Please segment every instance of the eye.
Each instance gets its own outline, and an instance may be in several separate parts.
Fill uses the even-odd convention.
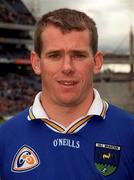
[[[87,57],[86,56],[85,54],[78,53],[73,55],[72,54],[72,58],[75,60],[83,60]]]
[[[61,57],[62,56],[58,53],[50,53],[52,54],[48,54],[48,58],[52,60],[59,60]]]

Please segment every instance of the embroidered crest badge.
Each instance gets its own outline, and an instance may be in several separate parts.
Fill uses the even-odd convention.
[[[94,157],[95,165],[97,169],[100,173],[100,174],[104,176],[108,176],[112,174],[117,170],[119,164],[120,156],[120,152],[121,148],[122,147],[113,145],[97,143],[95,144],[95,148]]]
[[[19,172],[17,173],[29,171],[37,167],[38,165],[39,167],[40,162],[39,158],[36,152],[30,147],[26,145],[23,146],[18,150],[13,159],[12,164],[11,170],[14,172]]]

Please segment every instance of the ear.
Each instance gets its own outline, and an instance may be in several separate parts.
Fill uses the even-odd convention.
[[[99,51],[95,54],[94,61],[94,67],[93,72],[94,74],[98,74],[101,70],[101,68],[103,64],[103,56],[101,52]]]
[[[41,73],[41,68],[39,67],[41,67],[40,63],[40,59],[38,55],[35,51],[32,51],[31,54],[30,58],[32,67],[35,73],[35,74],[40,75]]]

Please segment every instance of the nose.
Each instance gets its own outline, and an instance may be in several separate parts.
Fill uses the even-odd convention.
[[[66,55],[63,59],[62,69],[62,73],[66,74],[67,75],[74,73],[74,64],[72,58],[68,55]]]

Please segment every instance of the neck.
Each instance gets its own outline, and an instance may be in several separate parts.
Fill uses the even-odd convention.
[[[41,103],[43,107],[49,118],[61,124],[65,127],[69,126],[74,121],[82,116],[86,115],[92,103],[94,98],[93,95],[93,91],[86,97],[85,101],[82,102],[74,106],[62,106],[58,105],[55,103],[53,103],[46,98],[46,96],[44,97],[42,92],[41,96]]]

